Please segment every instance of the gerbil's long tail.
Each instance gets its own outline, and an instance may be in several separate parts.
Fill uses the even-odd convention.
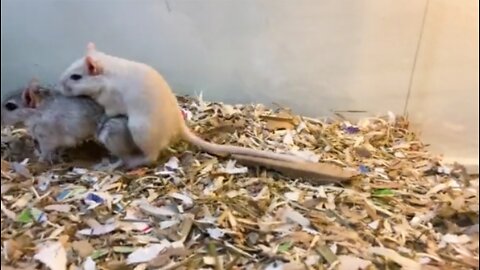
[[[231,155],[235,154],[254,157],[293,162],[306,162],[306,160],[295,156],[286,154],[282,154],[266,151],[262,151],[248,148],[229,145],[221,145],[213,143],[208,142],[195,135],[184,123],[182,129],[182,134],[185,140],[195,145],[212,154],[223,156]]]
[[[332,164],[308,162],[297,162],[292,166],[291,162],[254,157],[234,154],[232,157],[239,162],[247,166],[257,166],[259,165],[282,173],[287,176],[304,178],[315,184],[335,183],[346,182],[350,180],[354,176],[358,174],[355,172],[346,170],[336,165]]]

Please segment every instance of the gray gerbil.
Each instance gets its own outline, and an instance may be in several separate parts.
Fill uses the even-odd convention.
[[[47,161],[51,162],[56,159],[57,152],[63,148],[73,147],[89,139],[95,139],[101,143],[112,153],[120,156],[135,153],[136,148],[126,125],[128,117],[120,116],[110,118],[105,116],[103,108],[93,100],[87,97],[68,97],[61,95],[39,85],[38,80],[32,79],[26,89],[18,89],[5,98],[1,105],[1,125],[22,125],[26,127],[29,133],[38,144],[41,161]],[[107,133],[108,139],[104,138]]]

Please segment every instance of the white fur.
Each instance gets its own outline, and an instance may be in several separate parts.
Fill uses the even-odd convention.
[[[176,98],[166,81],[158,72],[148,65],[105,54],[97,50],[90,44],[87,48],[86,56],[74,62],[61,76],[58,90],[65,95],[73,96],[84,95],[90,96],[103,106],[107,115],[112,116],[123,114],[128,116],[128,126],[135,143],[145,155],[125,162],[132,167],[153,162],[157,159],[159,153],[175,140],[184,139],[212,153],[224,155],[233,153],[286,161],[305,161],[297,157],[233,146],[212,144],[203,140],[195,135],[186,127]],[[94,63],[95,70],[101,70],[98,74],[90,74],[87,59],[92,59],[91,63]],[[82,79],[76,81],[69,78],[74,74],[82,74]]]

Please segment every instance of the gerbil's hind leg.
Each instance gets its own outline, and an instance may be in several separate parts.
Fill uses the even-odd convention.
[[[160,151],[168,147],[169,141],[169,137],[164,134],[161,134],[160,129],[156,123],[145,123],[141,121],[136,121],[130,118],[128,124],[128,126],[132,136],[134,142],[142,153],[142,155],[136,155],[125,160],[127,167],[131,168],[141,166],[149,165],[157,161]]]
[[[121,159],[119,159],[119,160],[112,164],[111,164],[107,167],[107,171],[109,171],[110,172],[115,170],[119,168],[120,167],[125,165],[125,162]]]
[[[129,157],[124,159],[125,165],[126,168],[130,170],[131,169],[142,166],[147,166],[151,165],[156,161],[144,156],[136,156],[134,157]]]

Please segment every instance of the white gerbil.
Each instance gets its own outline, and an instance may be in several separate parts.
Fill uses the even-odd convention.
[[[38,144],[40,155],[40,160],[51,162],[56,159],[56,152],[62,148],[73,147],[87,140],[97,138],[110,152],[120,157],[135,153],[136,149],[126,124],[128,119],[124,116],[109,118],[105,116],[103,108],[89,97],[67,97],[54,92],[47,88],[40,86],[36,79],[32,79],[26,88],[14,91],[1,103],[1,125],[22,125],[26,127],[29,133]],[[107,133],[108,139],[104,138]]]
[[[124,59],[106,54],[96,49],[94,43],[88,43],[86,56],[74,62],[63,73],[57,86],[58,91],[67,96],[77,96],[86,95],[91,97],[104,107],[106,115],[111,116],[122,114],[128,116],[128,126],[135,143],[141,150],[143,155],[136,158],[125,160],[128,167],[135,167],[141,165],[146,165],[156,161],[160,152],[176,140],[183,139],[211,153],[224,156],[231,154],[238,154],[270,159],[297,162],[305,162],[305,160],[291,155],[281,154],[228,145],[220,145],[204,141],[189,130],[182,117],[177,100],[164,78],[153,68],[145,64]]]

